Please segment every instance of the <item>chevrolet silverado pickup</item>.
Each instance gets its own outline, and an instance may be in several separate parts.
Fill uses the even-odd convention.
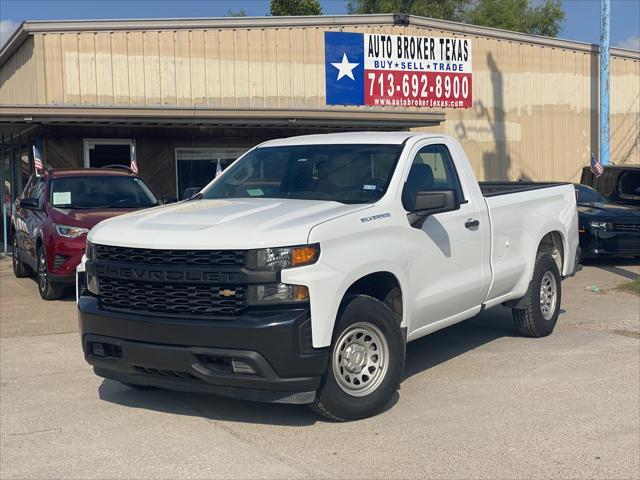
[[[90,230],[85,258],[77,271],[78,309],[84,355],[97,375],[137,388],[156,388],[218,394],[245,399],[310,405],[320,414],[339,421],[365,418],[383,410],[400,386],[407,342],[472,317],[482,310],[501,305],[512,308],[516,330],[528,337],[544,337],[553,331],[560,311],[562,279],[578,270],[578,217],[572,184],[521,182],[479,183],[460,144],[448,135],[374,132],[315,135],[268,141],[250,150],[195,196],[182,202],[106,220]]]

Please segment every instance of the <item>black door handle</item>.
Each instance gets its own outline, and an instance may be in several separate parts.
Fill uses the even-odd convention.
[[[480,222],[477,220],[473,220],[469,219],[465,224],[465,227],[469,229],[474,228],[479,226]]]

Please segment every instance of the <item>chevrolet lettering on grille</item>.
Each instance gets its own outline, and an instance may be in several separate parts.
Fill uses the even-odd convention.
[[[86,265],[89,272],[99,277],[105,277],[145,281],[174,282],[205,283],[228,283],[237,281],[237,276],[230,272],[215,272],[198,269],[186,269],[166,267],[158,268],[150,268],[139,266],[131,266],[112,264],[95,263],[91,265]]]

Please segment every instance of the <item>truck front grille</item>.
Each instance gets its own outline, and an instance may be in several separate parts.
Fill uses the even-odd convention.
[[[640,223],[636,224],[614,223],[613,226],[613,230],[616,231],[639,232],[640,234]]]
[[[246,262],[246,251],[242,250],[165,250],[147,249],[100,245],[94,245],[96,259],[102,261],[109,261],[123,263],[129,263],[141,265],[167,265],[200,266],[243,267]]]
[[[213,286],[205,284],[187,284],[142,282],[102,277],[99,281],[99,298],[103,308],[131,311],[142,313],[199,317],[232,316],[239,314],[246,306],[246,286]]]

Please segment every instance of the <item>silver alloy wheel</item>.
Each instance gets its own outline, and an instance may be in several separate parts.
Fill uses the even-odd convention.
[[[38,261],[38,270],[39,284],[41,291],[45,291],[47,287],[47,276],[46,259],[44,254],[40,253]]]
[[[549,271],[546,271],[542,278],[540,290],[540,305],[543,318],[548,321],[551,320],[554,314],[557,300],[557,284],[555,276]]]
[[[381,330],[373,324],[366,322],[360,322],[352,325],[343,332],[336,342],[332,357],[332,367],[334,376],[341,389],[346,393],[355,397],[362,397],[368,395],[378,387],[385,377],[388,369],[389,349],[387,341]]]

